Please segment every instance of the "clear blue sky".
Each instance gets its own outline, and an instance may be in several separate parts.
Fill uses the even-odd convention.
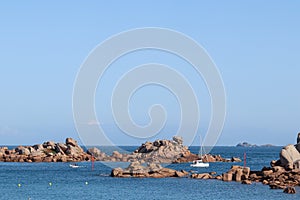
[[[193,38],[206,49],[217,65],[223,78],[227,94],[227,116],[224,129],[217,145],[233,145],[242,141],[259,144],[270,143],[281,145],[295,142],[296,135],[300,130],[300,92],[299,88],[300,62],[299,58],[300,52],[300,3],[295,1],[187,1],[125,1],[89,1],[85,2],[61,1],[42,2],[38,1],[1,2],[0,11],[0,99],[0,144],[31,144],[49,140],[62,141],[67,137],[79,138],[74,127],[72,112],[72,97],[73,85],[80,66],[85,58],[94,47],[110,36],[129,29],[143,27],[162,27],[177,30]],[[152,99],[137,106],[135,116],[142,124],[146,120],[143,108],[154,102],[157,96],[169,95],[157,87],[157,93],[152,93]],[[169,96],[169,109],[172,117],[166,130],[170,136],[176,127],[176,101]],[[105,108],[105,105],[96,105],[106,124],[113,126],[107,110],[101,111],[101,107]],[[118,133],[112,128],[111,138],[120,144],[133,144],[131,140],[118,140]],[[200,96],[204,102],[201,109],[204,110],[203,125],[210,116],[206,113],[205,102],[209,102],[209,97],[202,97],[200,92]],[[163,62],[163,56],[157,56],[151,51],[146,60],[152,56]],[[142,96],[136,95],[136,101],[148,99]],[[111,85],[104,89],[108,94]],[[189,76],[193,76],[192,72],[186,72]],[[156,88],[148,88],[150,92]],[[167,54],[164,61],[168,62]]]

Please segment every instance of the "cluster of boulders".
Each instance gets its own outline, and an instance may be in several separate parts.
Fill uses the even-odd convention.
[[[191,177],[193,178],[208,179],[216,179],[226,181],[236,181],[241,182],[245,184],[250,184],[253,182],[260,182],[263,184],[268,185],[272,189],[283,189],[285,193],[292,193],[292,194],[296,192],[295,186],[300,186],[300,132],[297,138],[297,145],[288,145],[283,148],[280,153],[280,160],[274,160],[270,162],[270,167],[264,167],[259,171],[250,171],[250,167],[234,166],[227,172],[221,175],[213,176],[210,174],[205,173],[203,174],[192,174]]]
[[[79,146],[75,140],[71,138],[67,138],[65,143],[55,143],[51,141],[45,142],[46,143],[30,146],[18,146],[17,148],[10,150],[6,147],[0,147],[0,161],[5,162],[73,162],[89,160],[91,159],[91,155],[87,153]]]
[[[113,177],[121,177],[126,178],[130,177],[147,178],[157,178],[176,177],[185,177],[189,175],[189,173],[183,170],[179,171],[173,169],[167,168],[165,168],[160,165],[155,163],[151,163],[146,165],[142,165],[140,162],[136,161],[137,162],[132,162],[128,167],[124,169],[120,168],[116,168],[112,170],[111,175]]]
[[[147,142],[143,144],[133,152],[132,156],[133,154],[139,160],[144,162],[157,163],[164,163],[185,162],[189,162],[199,158],[197,154],[193,154],[189,151],[188,147],[183,145],[183,141],[182,137],[177,136],[173,136],[173,140],[157,140],[153,142]]]
[[[182,137],[174,136],[172,140],[157,140],[153,142],[147,142],[143,144],[130,154],[126,154],[115,151],[110,156],[95,147],[88,149],[86,153],[77,143],[78,142],[71,138],[67,138],[65,143],[57,143],[50,141],[41,144],[30,146],[20,146],[14,149],[10,150],[6,147],[0,147],[0,161],[9,162],[69,162],[90,161],[92,158],[97,161],[118,162],[134,162],[138,161],[144,163],[176,163],[191,162],[200,158],[199,156],[190,152],[188,147],[184,146]],[[214,155],[206,154],[201,157],[204,162],[239,162],[242,161],[238,158],[225,159],[218,155]]]
[[[274,166],[275,165],[281,166],[288,170],[296,169],[300,169],[300,133],[298,133],[297,140],[297,144],[293,145],[288,145],[283,148],[280,153],[280,158],[278,161],[274,162]]]
[[[100,161],[121,162],[134,162],[138,161],[144,163],[180,163],[191,162],[200,159],[199,155],[194,154],[189,151],[188,147],[183,145],[183,141],[182,137],[174,136],[172,140],[157,140],[153,142],[148,142],[144,143],[139,147],[131,154],[122,154],[117,151],[113,151],[112,155],[108,155],[96,148],[92,148],[88,150],[88,153],[94,156],[96,160]],[[227,159],[223,158],[219,155],[214,155],[206,154],[201,157],[204,162],[241,162],[240,158],[235,158]]]
[[[249,179],[250,173],[250,169],[249,167],[245,167],[234,165],[233,165],[229,171],[218,176],[216,172],[207,173],[195,174],[191,174],[191,178],[200,179],[214,179],[226,181],[236,181],[241,182],[244,184],[251,184],[251,182]]]
[[[260,182],[261,182],[266,185],[269,185],[271,189],[284,189],[288,186],[299,186],[300,184],[300,171],[298,170],[284,170],[286,169],[280,166],[275,166],[273,167],[265,167],[260,171],[251,171],[251,174],[249,178],[251,181]]]
[[[94,155],[95,159],[99,161],[124,162],[134,162],[138,161],[142,162],[159,163],[171,163],[180,158],[187,158],[185,162],[189,162],[192,158],[197,160],[198,156],[191,153],[186,146],[183,146],[183,141],[181,137],[175,136],[174,135],[173,140],[157,140],[153,142],[147,142],[143,144],[130,154],[122,154],[117,151],[113,151],[112,155],[108,155],[102,152],[96,148],[92,148],[88,150],[88,154]]]
[[[269,167],[265,167],[260,171],[251,171],[249,167],[238,166],[234,165],[229,171],[220,175],[213,175],[216,173],[211,173],[191,174],[191,178],[202,179],[215,179],[230,182],[228,181],[233,181],[240,182],[243,184],[251,184],[254,182],[260,182],[265,185],[269,185],[270,189],[283,189],[287,193],[295,193],[295,189],[294,186],[300,186],[300,171],[296,170],[286,171],[283,167],[279,166]]]

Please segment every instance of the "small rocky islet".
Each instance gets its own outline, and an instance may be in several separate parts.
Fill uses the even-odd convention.
[[[70,162],[91,161],[93,159],[97,161],[116,162],[129,162],[152,163],[177,163],[190,162],[194,160],[199,159],[198,155],[191,153],[188,147],[184,146],[182,137],[174,136],[172,140],[157,140],[153,142],[147,142],[143,144],[130,154],[123,154],[117,151],[113,151],[112,155],[108,155],[95,147],[89,149],[85,151],[78,145],[77,141],[71,138],[66,139],[65,143],[56,143],[52,141],[44,142],[45,143],[31,146],[19,146],[13,149],[8,149],[8,147],[0,147],[0,162]],[[242,161],[238,158],[227,159],[223,158],[219,155],[212,155],[208,154],[202,157],[205,162],[233,162]]]

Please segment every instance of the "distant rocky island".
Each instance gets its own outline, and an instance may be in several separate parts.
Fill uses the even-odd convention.
[[[78,145],[77,141],[71,138],[66,139],[65,143],[56,143],[52,141],[48,141],[43,143],[30,146],[19,146],[14,149],[9,149],[6,147],[0,147],[0,162],[70,162],[91,161],[93,157],[95,161],[118,162],[129,162],[152,163],[178,163],[191,162],[200,158],[198,155],[191,153],[187,146],[184,146],[182,137],[174,136],[172,140],[157,140],[153,142],[148,142],[144,143],[133,152],[129,154],[123,154],[115,150],[112,155],[108,155],[95,147],[89,149],[85,151]],[[203,162],[240,162],[241,160],[235,157],[227,159],[223,158],[219,155],[213,155],[207,154],[202,156]]]
[[[255,144],[251,144],[247,142],[244,142],[237,144],[236,147],[272,147],[275,145],[269,144],[259,145]]]

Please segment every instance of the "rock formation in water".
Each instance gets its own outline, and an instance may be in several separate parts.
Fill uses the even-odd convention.
[[[281,166],[287,169],[287,170],[296,169],[300,169],[300,133],[298,133],[297,140],[297,144],[293,145],[288,145],[283,148],[280,153],[280,158],[276,163]]]
[[[41,144],[30,146],[19,146],[11,151],[6,147],[0,147],[0,161],[7,162],[69,162],[86,161],[91,159],[91,155],[85,153],[83,149],[79,146],[75,140],[71,138],[67,138],[65,144],[61,143],[55,143],[51,141],[45,142]]]
[[[124,154],[114,151],[112,155],[108,155],[96,147],[91,148],[86,152],[79,146],[75,140],[71,138],[67,138],[65,144],[61,143],[55,143],[51,141],[45,142],[41,144],[30,146],[20,146],[10,151],[7,147],[0,147],[0,161],[9,162],[69,162],[90,161],[93,156],[96,161],[119,162],[133,162],[137,161],[145,163],[176,163],[191,162],[200,158],[199,156],[190,152],[188,147],[184,146],[182,137],[174,136],[172,140],[157,140],[153,142],[147,142],[143,144],[130,154]],[[202,156],[203,162],[239,162],[242,161],[238,158],[225,159],[218,155],[213,155],[207,154]]]
[[[174,135],[173,140],[157,140],[153,142],[147,142],[143,144],[130,154],[122,154],[115,150],[112,155],[107,155],[96,148],[92,148],[88,150],[88,153],[94,156],[98,161],[127,162],[133,162],[137,161],[141,162],[158,163],[171,163],[181,158],[186,162],[192,161],[199,158],[197,155],[191,153],[186,146],[183,145],[183,139]]]
[[[250,167],[234,166],[227,172],[220,175],[214,176],[206,174],[192,174],[191,177],[193,178],[208,179],[216,179],[226,181],[236,181],[240,182],[244,184],[250,184],[253,182],[260,182],[263,184],[268,185],[272,189],[283,189],[285,193],[289,193],[292,194],[296,193],[295,186],[300,186],[300,133],[298,133],[297,140],[297,144],[293,145],[288,145],[283,147],[279,155],[280,159],[278,160],[274,160],[270,162],[270,167],[264,167],[259,171],[250,171]]]
[[[195,160],[200,159],[198,155],[191,153],[187,147],[183,145],[183,141],[182,137],[174,136],[172,140],[157,140],[153,142],[146,142],[136,149],[133,153],[129,154],[122,154],[116,151],[110,156],[103,153],[97,148],[88,149],[88,153],[95,156],[96,159],[100,161],[107,161],[130,162],[134,162],[136,161],[148,163],[178,163],[191,162]],[[227,159],[223,158],[219,155],[213,155],[207,154],[202,156],[203,162],[242,162],[239,158],[232,157],[231,159]]]
[[[147,164],[146,166],[141,164],[140,162],[132,162],[128,167],[124,169],[120,168],[116,168],[112,170],[111,175],[113,177],[127,177],[148,178],[156,178],[177,177],[184,177],[188,175],[189,173],[183,170],[179,171],[172,169],[167,168],[163,168],[161,165],[153,163]]]

